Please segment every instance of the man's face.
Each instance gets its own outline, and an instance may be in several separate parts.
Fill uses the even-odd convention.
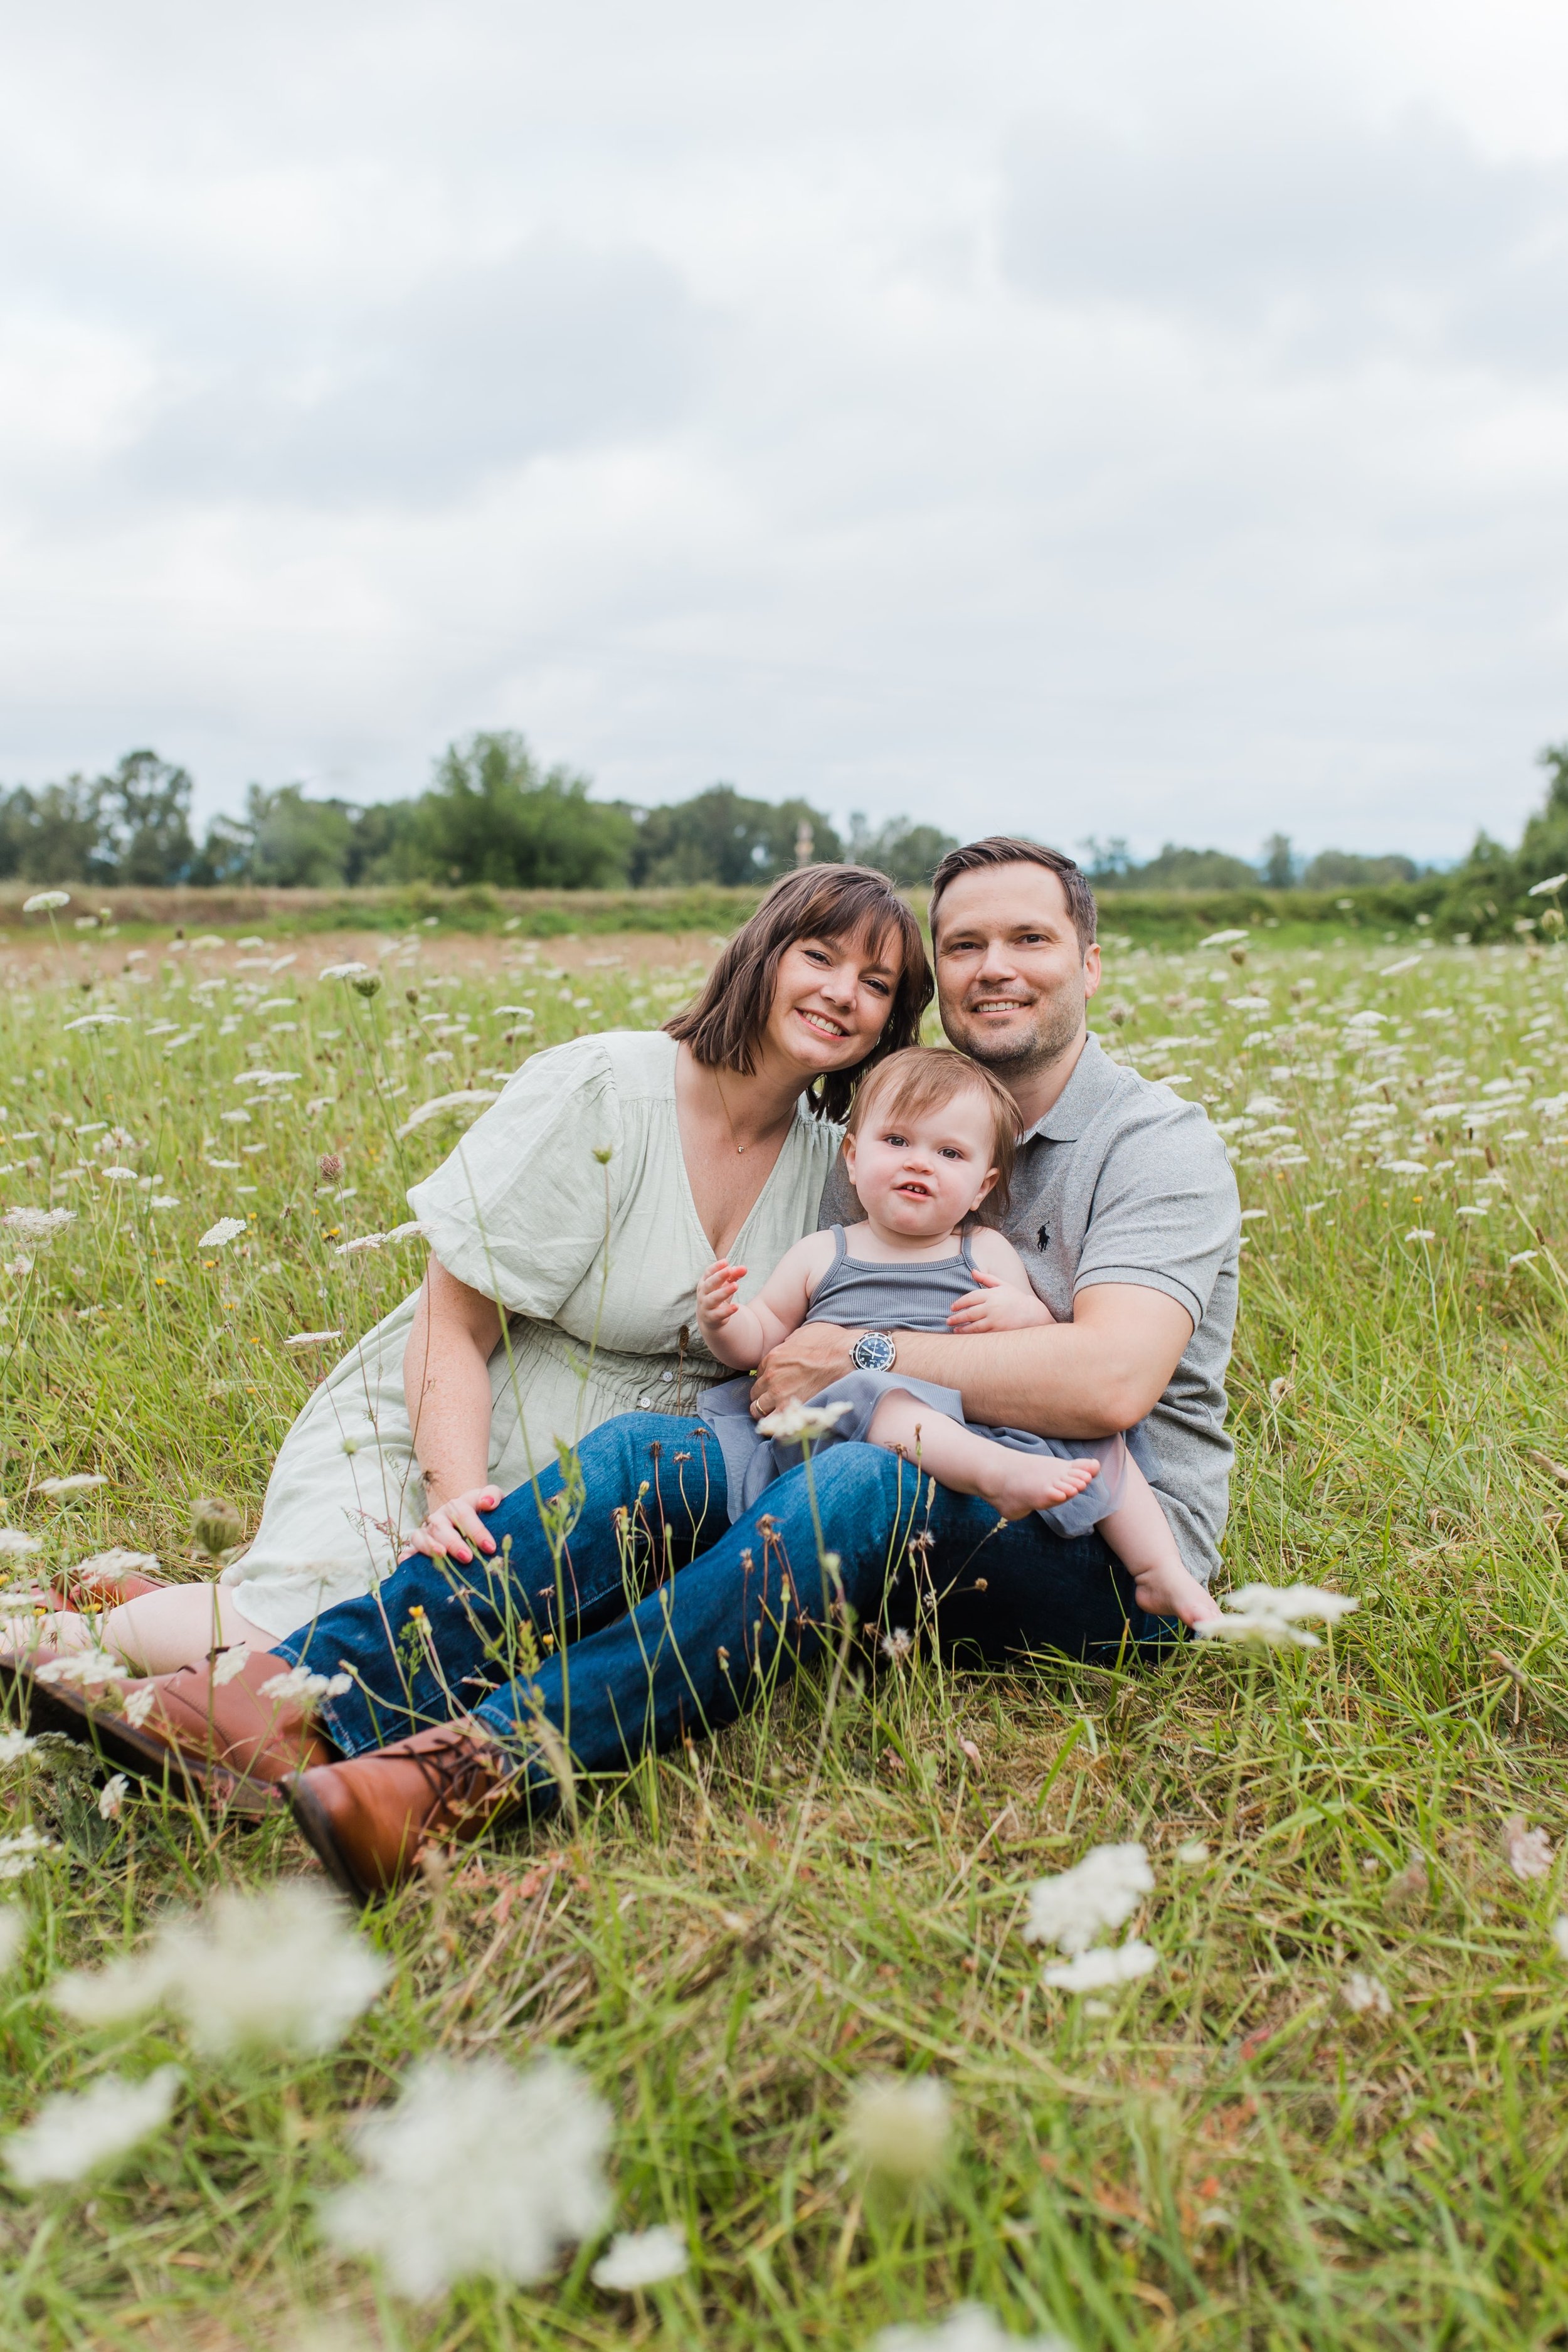
[[[937,911],[934,943],[939,1006],[944,1032],[955,1046],[994,1070],[1005,1081],[1049,1066],[1073,1045],[1084,1028],[1086,1003],[1100,983],[1099,946],[1081,952],[1060,879],[1047,868],[1019,863],[963,874],[945,890]]]

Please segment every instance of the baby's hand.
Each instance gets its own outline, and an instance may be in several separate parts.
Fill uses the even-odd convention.
[[[735,1293],[747,1270],[744,1266],[733,1266],[724,1258],[717,1258],[699,1279],[696,1294],[699,1320],[718,1328],[731,1318],[736,1310]]]
[[[951,1309],[947,1325],[953,1332],[973,1333],[1012,1330],[1055,1322],[1050,1311],[1031,1290],[1020,1290],[977,1268],[976,1282],[984,1286],[963,1295]]]

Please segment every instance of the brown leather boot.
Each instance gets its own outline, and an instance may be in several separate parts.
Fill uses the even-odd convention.
[[[502,1751],[479,1726],[461,1719],[428,1729],[384,1749],[292,1774],[282,1784],[297,1825],[341,1889],[360,1903],[389,1891],[413,1874],[425,1850],[449,1841],[468,1843],[519,1803]]]
[[[273,1654],[248,1653],[237,1674],[219,1679],[232,1651],[164,1676],[89,1686],[49,1668],[68,1667],[79,1652],[0,1659],[0,1687],[8,1683],[21,1702],[27,1728],[60,1732],[94,1747],[117,1767],[142,1780],[165,1780],[250,1813],[278,1809],[275,1785],[291,1772],[331,1760],[338,1751],[315,1729],[309,1704],[267,1690],[266,1685],[290,1672],[286,1661]]]

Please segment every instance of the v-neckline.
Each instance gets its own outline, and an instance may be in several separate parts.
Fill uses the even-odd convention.
[[[717,1254],[698,1211],[680,1131],[679,1102],[676,1092],[675,1079],[679,1053],[679,1042],[671,1038],[668,1071],[668,1102],[674,1125],[676,1150],[685,1203],[694,1234],[702,1250],[704,1265],[711,1262]],[[742,1223],[729,1241],[724,1255],[728,1259],[739,1248],[769,1195],[795,1139],[795,1126],[801,1116],[797,1101],[773,1166]]]

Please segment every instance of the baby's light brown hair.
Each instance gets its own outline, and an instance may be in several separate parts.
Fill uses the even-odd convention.
[[[1018,1108],[1005,1087],[980,1064],[954,1050],[918,1046],[894,1052],[875,1066],[859,1084],[847,1126],[847,1133],[853,1136],[872,1118],[915,1118],[942,1108],[968,1093],[984,1099],[994,1116],[990,1164],[997,1170],[996,1180],[984,1204],[989,1213],[999,1216],[1007,1208],[1019,1122]]]

